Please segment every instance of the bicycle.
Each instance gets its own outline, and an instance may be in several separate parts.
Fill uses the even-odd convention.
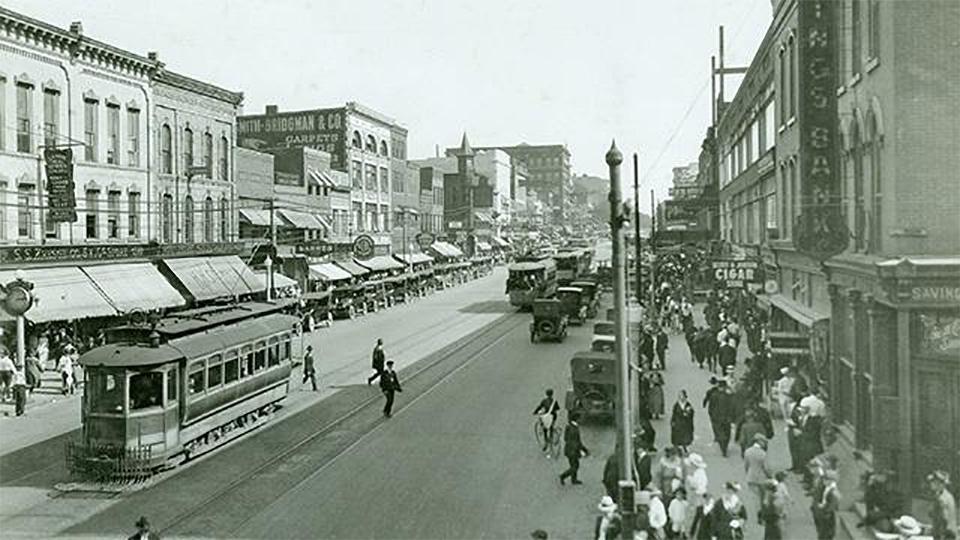
[[[552,435],[548,437],[549,427],[553,419],[552,415],[548,414],[538,415],[534,424],[534,431],[538,446],[545,452],[547,456],[555,459],[559,457],[561,440],[559,427],[555,425],[552,431]]]

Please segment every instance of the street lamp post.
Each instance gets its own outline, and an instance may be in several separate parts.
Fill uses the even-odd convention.
[[[34,284],[24,280],[22,270],[16,270],[14,281],[0,287],[4,295],[3,300],[3,308],[7,313],[16,318],[16,332],[17,358],[15,378],[20,381],[25,380],[26,363],[25,328],[25,313],[34,305],[35,301],[32,291]],[[22,412],[21,400],[25,401],[25,389],[15,384],[15,398],[18,403],[18,414]]]
[[[621,204],[620,167],[623,158],[613,142],[605,157],[609,168],[610,180],[610,190],[612,250],[615,326],[615,348],[618,370],[618,439],[621,452],[619,459],[620,469],[619,496],[622,519],[622,538],[633,538],[635,511],[633,502],[635,486],[633,479],[632,423],[630,405],[630,367],[629,363],[626,303],[626,252],[623,235],[623,225],[628,219]]]

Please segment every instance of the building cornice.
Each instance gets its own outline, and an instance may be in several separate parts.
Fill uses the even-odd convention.
[[[231,91],[215,85],[208,83],[168,70],[162,69],[157,72],[154,78],[156,82],[185,90],[226,102],[234,106],[238,106],[243,102],[244,96],[242,92]]]

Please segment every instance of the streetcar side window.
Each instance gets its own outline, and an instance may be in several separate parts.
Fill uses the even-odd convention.
[[[150,372],[136,373],[131,375],[129,380],[130,410],[137,410],[162,405],[163,377],[163,373],[152,371]]]
[[[201,360],[196,362],[191,366],[189,376],[189,393],[192,395],[198,394],[204,392],[205,384],[204,376],[206,372],[204,362]]]
[[[178,369],[175,367],[167,371],[167,399],[168,403],[176,401],[178,398]]]
[[[268,351],[268,365],[271,367],[279,364],[279,343],[277,337],[273,337],[269,339],[267,353]]]
[[[241,359],[241,372],[240,377],[244,378],[252,375],[254,366],[254,353],[251,345],[247,345],[242,348]]]
[[[254,357],[254,372],[258,372],[265,368],[266,362],[266,348],[265,342],[261,340],[256,342],[255,352]]]
[[[226,359],[224,363],[224,383],[228,384],[237,380],[239,367],[238,354],[237,350],[233,349],[226,353]]]
[[[283,346],[282,353],[283,351],[282,360],[286,361],[290,361],[292,357],[292,345],[291,340],[289,335],[284,337]]]
[[[213,389],[219,386],[223,380],[223,371],[222,356],[219,354],[208,357],[207,364],[207,389]]]

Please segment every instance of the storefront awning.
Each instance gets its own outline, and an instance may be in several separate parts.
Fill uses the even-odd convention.
[[[797,303],[781,294],[776,294],[769,297],[771,305],[781,310],[792,319],[800,324],[809,328],[820,321],[829,319],[829,315],[823,314],[809,307]]]
[[[445,257],[449,257],[453,258],[458,257],[463,257],[464,253],[458,248],[452,244],[441,241],[436,241],[429,247],[440,255]]]
[[[310,169],[308,173],[308,177],[312,184],[330,189],[334,188],[336,184],[326,171]]]
[[[493,246],[502,248],[509,247],[510,243],[498,236],[491,237],[491,242]]]
[[[492,249],[491,245],[489,243],[483,242],[476,242],[476,244],[475,245],[478,251],[491,251]]]
[[[297,281],[287,276],[275,271],[273,275],[274,283],[274,288],[277,289],[298,286]],[[267,286],[267,273],[264,271],[257,271],[255,273],[260,289],[258,290],[265,290]]]
[[[353,276],[347,271],[332,263],[318,263],[309,266],[311,277],[325,281],[339,281],[352,279]]]
[[[33,293],[37,301],[25,315],[26,319],[36,323],[68,320],[117,315],[117,311],[99,291],[93,281],[77,267],[54,267],[48,268],[23,270],[23,280],[34,284]],[[15,279],[15,272],[11,271],[0,272],[0,283],[9,283]]]
[[[332,230],[332,227],[328,219],[323,216],[318,214],[314,214],[313,217],[328,231]]]
[[[479,222],[487,224],[494,224],[494,219],[490,213],[481,211],[474,212],[475,217]]]
[[[118,312],[185,306],[186,300],[151,263],[131,263],[129,264],[114,264],[82,267],[81,269],[98,287]]]
[[[242,221],[255,226],[270,226],[270,211],[262,209],[240,208],[239,211],[239,215]]]
[[[337,265],[354,276],[363,276],[370,273],[370,270],[359,265],[354,262],[350,261],[337,261],[336,264]]]
[[[408,264],[414,264],[429,263],[434,261],[434,259],[428,255],[423,253],[417,252],[416,253],[404,254],[395,254],[394,256],[399,260]]]
[[[373,271],[384,271],[396,269],[403,269],[404,265],[398,262],[389,256],[375,256],[366,260],[361,260],[355,259],[355,262],[361,266],[369,269]]]
[[[319,230],[323,228],[323,224],[312,215],[304,212],[286,209],[281,209],[276,211],[280,216],[294,228],[302,229]]]
[[[221,257],[195,257],[172,259],[165,259],[161,262],[170,272],[182,288],[181,292],[185,292],[196,300],[200,301],[258,292],[260,285],[255,275],[237,256],[223,256]]]

